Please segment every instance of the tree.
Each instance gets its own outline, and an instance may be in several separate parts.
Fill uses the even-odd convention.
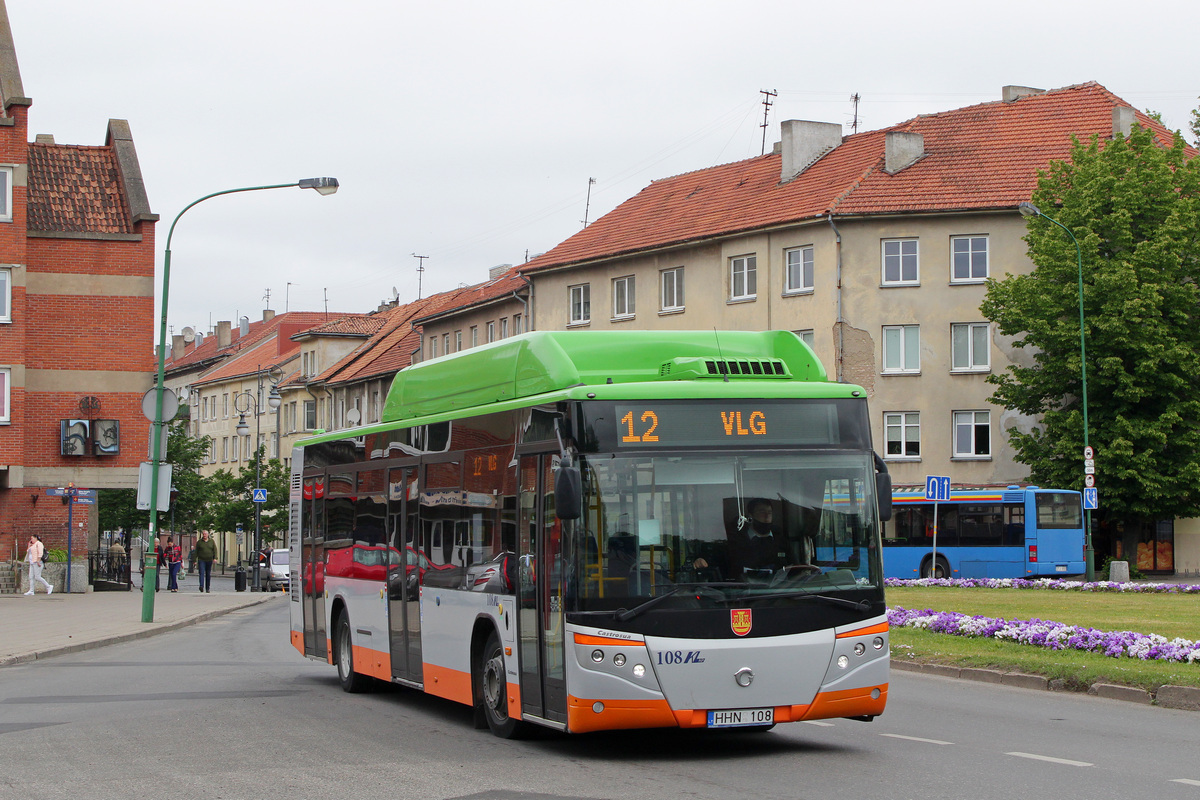
[[[207,501],[206,481],[199,473],[200,461],[209,448],[209,437],[192,437],[187,434],[187,420],[177,420],[169,426],[165,461],[173,465],[172,483],[178,490],[173,502],[177,527],[187,531],[195,531],[195,520]],[[101,530],[115,530],[119,528],[129,531],[148,528],[150,512],[136,509],[136,489],[104,489],[98,491],[98,519]],[[160,521],[164,517],[160,511]]]
[[[1193,109],[1191,113],[1191,118],[1189,126],[1193,136],[1193,144],[1198,147],[1200,147],[1200,106],[1196,109]]]
[[[1102,506],[1108,515],[1125,520],[1200,516],[1200,229],[1200,160],[1187,160],[1182,138],[1177,135],[1172,147],[1162,147],[1147,130],[1136,127],[1128,138],[1074,143],[1070,162],[1053,162],[1041,176],[1032,202],[1075,234],[1082,252],[1090,443],[1096,448]],[[1082,488],[1082,419],[1077,256],[1073,243],[1061,229],[1042,219],[1032,218],[1025,238],[1035,271],[990,282],[982,310],[1032,361],[988,378],[997,388],[992,401],[1036,419],[1032,430],[1009,429],[1009,441],[1037,484],[1066,488]]]
[[[200,519],[200,525],[212,530],[233,532],[239,524],[248,535],[253,535],[255,504],[252,500],[252,493],[256,483],[256,467],[262,458],[261,487],[267,491],[267,501],[260,510],[264,546],[283,542],[287,527],[289,478],[280,461],[265,459],[265,448],[259,448],[250,459],[245,462],[237,473],[222,469],[213,475],[208,486],[208,504]]]

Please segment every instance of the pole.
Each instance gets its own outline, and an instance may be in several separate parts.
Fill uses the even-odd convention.
[[[261,453],[259,447],[259,439],[261,435],[261,420],[259,400],[262,394],[263,382],[261,368],[258,374],[258,393],[254,396],[255,426],[255,436],[254,447],[256,471],[256,492],[261,489]],[[261,591],[261,577],[260,573],[261,565],[261,503],[255,501],[255,551],[253,573],[253,591]]]

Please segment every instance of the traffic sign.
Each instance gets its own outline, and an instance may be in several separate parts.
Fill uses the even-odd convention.
[[[254,489],[252,493],[252,500],[256,503],[263,503],[267,502],[267,490],[259,488],[260,489]]]
[[[950,497],[951,485],[949,476],[928,476],[926,482],[925,499],[936,501],[949,501]]]
[[[1095,476],[1092,474],[1087,474],[1084,478],[1085,487],[1091,488],[1095,486]]]
[[[1094,448],[1090,445],[1084,447],[1083,452],[1083,456],[1085,460],[1089,460],[1094,459]]]
[[[1083,505],[1085,510],[1098,510],[1098,490],[1093,487],[1088,487],[1084,489],[1083,496]]]

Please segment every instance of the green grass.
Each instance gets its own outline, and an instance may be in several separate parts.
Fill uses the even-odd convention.
[[[912,609],[929,609],[1011,619],[1042,619],[1109,630],[1127,630],[1195,640],[1200,639],[1200,595],[1187,595],[1073,592],[1006,589],[959,589],[935,587],[888,588],[887,604]],[[1200,665],[1118,658],[1077,651],[1059,651],[989,639],[961,637],[908,628],[891,629],[892,659],[1038,674],[1063,681],[1066,688],[1083,689],[1096,682],[1136,686],[1152,691],[1164,684],[1200,686]]]

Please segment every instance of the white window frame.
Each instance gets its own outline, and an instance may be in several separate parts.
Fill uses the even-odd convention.
[[[757,299],[756,253],[729,258],[729,296],[732,301]]]
[[[590,324],[590,283],[576,284],[569,287],[568,325],[581,325]]]
[[[513,335],[520,335],[523,331],[523,318],[521,314],[513,314]]]
[[[784,250],[784,294],[804,294],[813,292],[815,283],[814,268],[814,248],[812,244]]]
[[[950,282],[957,284],[975,284],[984,283],[990,275],[990,241],[987,235],[951,236],[950,247]],[[958,276],[959,255],[963,255],[968,274],[965,278]],[[982,261],[981,267],[982,275],[975,274],[980,265],[976,264],[977,259]],[[976,249],[978,242],[982,242],[982,250]],[[964,245],[965,249],[960,252],[959,248]]]
[[[11,222],[13,218],[13,168],[10,164],[9,166],[0,166],[0,180],[4,184],[0,189],[0,202],[4,203],[0,211],[0,222]]]
[[[956,372],[990,372],[990,323],[953,323],[951,327],[951,371]],[[965,360],[960,360],[960,340],[965,347]]]
[[[474,347],[478,346],[478,326],[470,326],[469,330],[470,334],[470,346]]]
[[[881,286],[912,286],[919,285],[920,277],[920,257],[919,240],[915,238],[895,238],[881,240]],[[904,274],[905,259],[912,259],[913,277],[905,279]],[[889,266],[895,266],[897,278],[893,280],[888,279]],[[895,245],[894,252],[889,252]]]
[[[954,459],[991,460],[991,412],[987,410],[963,410],[952,412],[952,447]],[[979,452],[978,431],[980,427],[985,427],[988,434],[984,443],[984,452]],[[960,441],[960,434],[965,435],[970,434],[969,449],[959,445],[968,444]]]
[[[455,331],[455,351],[460,353],[463,349],[463,334],[461,329]]]
[[[221,461],[224,463],[229,461],[229,437],[222,437],[222,456]]]
[[[444,354],[448,355],[452,352],[450,348],[450,335],[448,332],[443,334],[442,339],[443,350]]]
[[[636,289],[635,276],[627,275],[612,280],[612,319],[626,319],[633,318],[636,313]]]
[[[0,424],[7,424],[11,422],[11,370],[8,368],[0,368]]]
[[[486,342],[490,343],[496,341],[496,329],[494,320],[486,323]]]
[[[684,289],[684,266],[660,270],[660,312],[676,312],[684,310],[685,306]]]
[[[438,349],[437,344],[438,342],[436,334],[429,337],[429,358],[436,358],[438,355]]]
[[[919,460],[921,440],[920,431],[920,411],[896,411],[894,412],[884,412],[884,459],[889,460]],[[899,436],[898,440],[900,453],[892,453],[893,440],[891,436],[892,431],[898,432]],[[912,430],[916,431],[915,446],[915,452],[910,452],[910,442],[908,434]]]
[[[317,411],[318,413],[317,405],[314,400],[305,400],[302,405],[303,423],[303,430],[308,431],[315,430],[317,426],[318,420]],[[310,422],[310,412],[311,414],[311,425]]]
[[[920,370],[920,325],[893,325],[882,327],[882,351],[881,370],[882,374],[918,374]],[[889,360],[894,364],[889,367]]]
[[[508,338],[509,334],[509,320],[506,316],[499,319],[499,338],[502,339]]]
[[[794,332],[801,340],[811,348],[815,348],[815,329],[804,329],[795,331]]]
[[[8,267],[0,268],[0,323],[11,323],[12,319],[12,268]]]

